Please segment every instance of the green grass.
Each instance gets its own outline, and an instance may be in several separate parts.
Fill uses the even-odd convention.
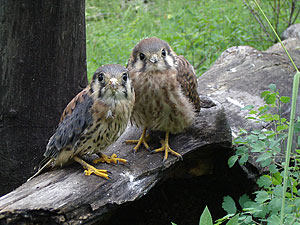
[[[207,71],[221,53],[229,47],[243,45],[249,45],[263,51],[273,44],[262,39],[263,32],[243,4],[241,0],[213,0],[199,1],[191,0],[179,1],[171,0],[167,1],[157,0],[149,0],[145,2],[140,0],[123,1],[115,0],[110,1],[98,0],[88,0],[86,3],[86,18],[100,14],[104,15],[99,20],[86,20],[87,44],[87,59],[88,77],[90,78],[96,69],[103,64],[116,63],[126,66],[129,57],[132,49],[137,42],[144,38],[154,36],[158,37],[168,42],[177,54],[183,54],[194,66],[198,76]]]

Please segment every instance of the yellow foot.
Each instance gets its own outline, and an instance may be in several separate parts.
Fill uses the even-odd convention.
[[[94,160],[93,159],[93,163],[97,164],[97,163],[101,162],[106,163],[111,163],[111,162],[116,164],[117,163],[121,162],[123,163],[127,163],[127,160],[125,159],[119,158],[118,159],[116,154],[112,154],[111,157],[108,156],[104,154],[101,154],[101,157]]]
[[[168,142],[169,142],[169,132],[167,132],[166,135],[165,140],[161,141],[162,147],[154,150],[151,152],[155,153],[164,151],[165,155],[164,156],[163,162],[167,162],[166,161],[168,157],[168,153],[170,153],[178,157],[182,160],[183,159],[181,155],[181,154],[178,153],[171,149]]]
[[[90,175],[94,173],[95,175],[106,178],[107,179],[109,179],[108,172],[109,171],[105,170],[98,169],[90,165],[83,160],[77,156],[74,156],[74,160],[82,165],[86,170],[84,171],[85,175],[89,176]]]
[[[146,129],[145,127],[141,136],[138,140],[126,140],[125,143],[128,144],[136,144],[136,146],[134,147],[135,153],[140,147],[142,143],[148,151],[149,149],[150,151],[150,148],[148,144],[147,143],[147,142],[149,138],[149,134],[148,136],[144,135],[146,134]]]
[[[109,179],[108,172],[109,171],[105,170],[98,169],[90,165],[89,166],[84,172],[86,176],[88,176],[94,173],[95,175],[106,178],[107,179]]]

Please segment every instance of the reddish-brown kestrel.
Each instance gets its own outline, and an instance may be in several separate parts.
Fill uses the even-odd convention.
[[[195,111],[200,111],[200,100],[197,91],[197,79],[193,68],[187,60],[182,56],[177,56],[168,43],[155,37],[142,40],[138,43],[133,50],[127,66],[129,70],[136,96],[136,100],[131,119],[138,127],[144,127],[143,132],[139,140],[127,140],[126,143],[137,143],[134,148],[136,152],[142,143],[149,150],[149,146],[146,141],[146,129],[166,132],[165,139],[162,143],[162,147],[158,149],[154,150],[154,152],[164,151],[164,161],[167,160],[168,152],[181,158],[181,155],[173,150],[169,146],[169,133],[179,133],[192,124],[195,116]]]
[[[93,76],[91,83],[82,91],[68,104],[63,113],[60,122],[56,131],[49,141],[44,154],[45,158],[41,163],[38,171],[33,177],[39,174],[45,168],[49,167],[62,166],[74,160],[82,165],[85,169],[85,175],[89,175],[93,173],[98,176],[108,178],[108,171],[97,169],[81,159],[81,156],[88,154],[97,154],[101,157],[93,162],[95,163],[100,162],[114,163],[127,161],[123,159],[117,158],[116,153],[109,157],[102,153],[103,150],[118,139],[125,129],[130,118],[134,103],[135,97],[134,91],[129,78],[128,70],[124,67],[120,65],[113,64],[103,66],[97,69]]]

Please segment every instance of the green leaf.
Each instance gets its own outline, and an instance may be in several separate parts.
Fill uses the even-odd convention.
[[[272,162],[272,158],[269,158],[265,160],[260,162],[261,166],[264,167],[268,167]]]
[[[287,121],[287,119],[285,118],[281,118],[281,123],[283,123]]]
[[[276,96],[277,95],[273,94],[271,95],[270,95],[265,98],[265,102],[268,104],[274,104],[276,101]]]
[[[272,185],[272,181],[270,177],[268,175],[265,175],[261,176],[257,181],[257,185],[258,183],[259,187],[270,187]]]
[[[178,225],[175,223],[171,222],[172,225]]]
[[[248,119],[251,120],[249,119],[256,120],[258,119],[254,117],[253,117],[246,117],[246,119]]]
[[[243,108],[240,110],[250,110],[254,108],[254,106],[252,105],[248,105]]]
[[[251,133],[256,135],[261,134],[261,130],[256,130],[258,129],[251,131]]]
[[[248,132],[246,129],[240,128],[240,132],[239,130],[240,134],[247,134]]]
[[[261,140],[263,140],[267,138],[264,134],[263,135],[262,133],[258,135],[258,138]]]
[[[268,200],[270,199],[270,198],[267,192],[265,191],[257,191],[256,194],[257,194],[255,200],[255,201],[259,203],[263,203]]]
[[[289,103],[290,101],[290,97],[285,96],[281,96],[283,97],[280,97],[280,101],[284,103]]]
[[[266,152],[262,154],[257,158],[256,162],[259,162],[264,161],[271,158],[272,157],[272,153],[268,152]]]
[[[266,122],[273,121],[273,116],[270,114],[266,114],[261,116],[260,115],[260,119]]]
[[[283,188],[281,185],[277,185],[274,189],[273,193],[274,193],[275,196],[281,197],[282,196]]]
[[[236,144],[245,143],[247,142],[241,137],[236,137],[238,138],[234,139],[234,143]]]
[[[247,203],[251,202],[251,201],[250,197],[246,194],[243,194],[239,199],[239,203],[243,209],[244,208],[247,207]]]
[[[281,209],[281,199],[279,198],[273,198],[269,203],[269,209],[273,211],[271,212],[279,212]]]
[[[276,128],[278,132],[282,131],[283,130],[287,130],[288,129],[288,125],[287,124],[283,124],[283,125],[276,126],[278,127]]]
[[[229,220],[226,224],[227,225],[238,225],[239,214],[236,215]]]
[[[229,214],[225,215],[225,216],[221,218],[216,220],[215,223],[216,221],[215,225],[217,225],[221,224],[225,221],[229,219],[233,214]]]
[[[241,165],[244,165],[248,160],[248,153],[244,153],[246,154],[243,154],[239,160],[239,164]]]
[[[229,196],[225,196],[223,199],[222,208],[229,214],[235,214],[237,210],[236,207],[234,200]]]
[[[273,174],[272,184],[273,183],[275,185],[280,185],[282,182],[283,178],[279,172],[277,172]]]
[[[255,114],[259,113],[255,110],[251,110],[251,111],[247,113],[249,114]]]
[[[213,223],[211,215],[207,206],[206,206],[200,218],[199,225],[213,225]]]
[[[248,148],[247,147],[243,145],[244,146],[238,146],[236,149],[236,155],[240,155],[248,153]]]
[[[252,144],[250,144],[251,149],[252,147],[251,152],[262,152],[265,148],[265,143],[262,141],[257,141],[256,143]]]
[[[233,166],[237,160],[238,159],[238,155],[235,155],[231,156],[228,160],[228,165],[230,168],[233,167]]]
[[[269,87],[269,89],[273,91],[274,93],[276,90],[276,84],[270,84]]]
[[[271,108],[267,105],[259,107],[258,111],[259,110],[260,111],[258,115],[264,114],[266,112]]]
[[[280,224],[280,218],[276,215],[274,214],[272,215],[267,219],[268,223],[268,225],[276,225]]]
[[[261,94],[261,96],[262,98],[271,93],[270,91],[263,91]]]
[[[274,114],[273,116],[273,120],[278,121],[280,118],[278,114]]]
[[[278,170],[276,166],[276,165],[273,164],[269,166],[269,171],[273,174],[278,172]]]

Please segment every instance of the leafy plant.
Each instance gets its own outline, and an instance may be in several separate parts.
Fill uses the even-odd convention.
[[[273,84],[269,86],[271,91],[263,92],[262,95],[267,105],[259,108],[259,111],[250,111],[250,114],[257,114],[256,117],[249,117],[249,119],[259,120],[259,122],[268,122],[272,124],[271,128],[253,131],[249,135],[247,131],[243,130],[241,136],[235,140],[238,149],[236,155],[229,159],[229,165],[231,166],[238,160],[242,164],[248,160],[242,160],[243,156],[240,154],[243,152],[248,155],[249,151],[261,153],[256,160],[263,167],[267,167],[269,172],[260,177],[257,182],[261,189],[255,192],[255,197],[253,201],[247,196],[243,196],[239,199],[239,203],[243,210],[239,219],[239,224],[244,224],[255,223],[260,224],[266,222],[269,224],[300,224],[300,189],[300,185],[299,148],[300,144],[298,140],[294,152],[291,152],[293,136],[298,136],[300,119],[298,118],[296,122],[294,121],[298,94],[300,75],[299,71],[279,37],[271,23],[256,0],[253,0],[274,33],[276,37],[281,44],[293,65],[296,71],[293,84],[292,99],[290,118],[290,122],[280,116],[280,111],[281,107],[278,103],[287,103],[291,100],[287,97],[279,97],[279,93],[275,91],[277,86]],[[267,113],[270,107],[277,107],[279,114]],[[224,199],[224,205],[233,205],[230,196]],[[282,151],[284,154],[285,161],[276,158]],[[283,148],[286,138],[287,140],[286,149]],[[231,211],[227,207],[225,209],[229,215]],[[254,106],[248,106],[248,109],[252,110]],[[241,138],[244,135],[246,139]]]
[[[236,154],[228,159],[228,163],[231,168],[237,160],[243,166],[248,160],[250,152],[256,154],[254,160],[267,172],[257,179],[257,183],[260,189],[254,193],[254,200],[251,200],[246,194],[240,197],[238,204],[242,210],[239,214],[239,224],[250,224],[255,223],[259,224],[266,222],[269,224],[280,224],[281,208],[284,174],[285,173],[284,150],[288,135],[289,123],[286,118],[281,117],[281,108],[286,104],[290,103],[290,98],[285,96],[281,96],[276,89],[276,85],[272,84],[268,86],[270,90],[262,92],[261,96],[264,100],[266,104],[256,109],[252,106],[245,107],[244,110],[248,110],[250,115],[248,119],[265,125],[265,128],[261,130],[255,130],[248,132],[242,129],[240,135],[233,141],[236,148]],[[291,156],[291,162],[292,166],[288,167],[287,173],[288,175],[287,191],[285,195],[286,200],[285,205],[285,215],[284,224],[300,224],[300,163],[300,137],[295,149]],[[235,215],[237,212],[237,207],[235,201],[229,196],[224,197],[223,208],[229,215]],[[300,119],[298,116],[295,126],[294,134],[298,136],[300,131]]]

